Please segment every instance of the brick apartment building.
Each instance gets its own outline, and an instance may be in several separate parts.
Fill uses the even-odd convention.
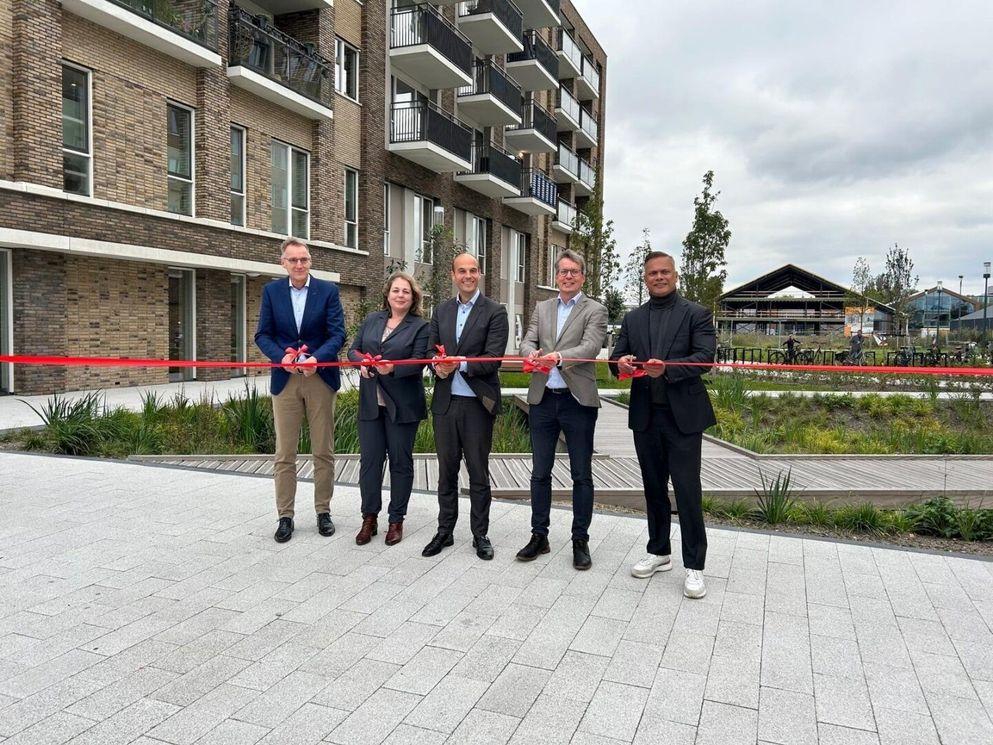
[[[485,292],[508,306],[516,343],[534,301],[551,295],[554,252],[569,245],[575,211],[591,198],[603,163],[605,54],[569,0],[483,0],[421,4],[398,0],[0,0],[0,349],[3,353],[260,360],[251,340],[263,283],[282,275],[277,247],[288,234],[305,238],[312,248],[315,275],[338,281],[350,324],[362,299],[376,302],[385,268],[398,260],[419,271],[426,265],[431,227],[442,222],[483,263]],[[230,371],[177,369],[33,368],[0,365],[0,392],[32,393],[230,377]]]

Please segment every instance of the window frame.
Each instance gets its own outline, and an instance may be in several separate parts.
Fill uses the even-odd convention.
[[[354,102],[359,103],[359,94],[360,49],[339,37],[335,37],[335,89],[337,93]],[[351,75],[347,75],[347,66],[346,62],[349,54],[354,55],[354,68]],[[354,87],[354,95],[348,91],[349,87]],[[351,82],[351,86],[344,84]]]
[[[168,208],[168,184],[170,179],[190,184],[190,211],[187,216],[196,216],[196,109],[170,99],[167,102],[167,129],[166,133],[167,145],[167,211],[173,214],[188,214],[181,212],[176,212]],[[168,162],[168,112],[171,107],[188,113],[190,118],[190,176],[188,180],[182,176],[174,175],[169,171]]]
[[[311,188],[311,153],[308,151],[276,138],[272,138],[270,144],[270,224],[271,232],[283,235],[309,240],[310,236],[310,226],[311,204],[310,196]],[[272,190],[276,185],[275,180],[271,178],[272,160],[272,155],[276,146],[286,148],[287,158],[287,178],[286,231],[279,230],[273,225]],[[295,152],[303,154],[306,158],[307,168],[306,199],[306,235],[293,235],[293,216],[294,210],[300,211],[300,208],[294,207],[293,202],[294,193],[293,189],[294,181],[294,160],[293,156]]]
[[[358,240],[359,190],[359,171],[351,168],[345,168],[343,171],[343,176],[344,238],[344,245],[349,248],[358,250]],[[352,202],[354,209],[354,214],[353,219],[349,219],[348,211],[349,191],[348,183],[350,175],[354,175],[354,192],[352,195]],[[349,242],[349,231],[350,227],[354,232],[354,244]]]
[[[233,203],[234,196],[240,196],[242,201],[241,206],[241,223],[236,223],[232,222],[231,224],[241,227],[247,227],[247,128],[233,123],[229,126],[232,133],[236,131],[240,132],[241,158],[241,171],[242,191],[237,193],[232,186],[230,191]]]
[[[420,234],[417,238],[417,244],[415,254],[415,262],[425,264],[433,265],[433,252],[425,261],[425,246],[430,244],[431,233],[436,223],[435,219],[436,207],[439,201],[432,197],[415,192],[414,196],[415,206],[414,212],[415,226],[420,225]],[[430,224],[425,226],[424,215],[430,212]],[[426,209],[430,205],[430,210]]]
[[[383,222],[383,251],[384,257],[390,257],[391,225],[391,187],[389,181],[384,181],[384,187],[383,210],[384,215]]]
[[[92,197],[94,192],[93,178],[94,170],[93,139],[92,70],[81,65],[62,59],[61,64],[64,79],[64,68],[67,67],[83,74],[86,81],[86,112],[85,119],[87,147],[88,151],[84,153],[65,146],[65,137],[64,128],[65,114],[61,115],[63,133],[61,147],[62,153],[68,153],[78,156],[85,156],[87,161],[87,191],[80,196]],[[63,162],[63,192],[64,190],[65,167]],[[65,192],[69,193],[78,194],[78,192]]]
[[[515,231],[514,233],[517,243],[517,262],[515,272],[515,282],[523,284],[526,280],[526,239],[525,234]]]

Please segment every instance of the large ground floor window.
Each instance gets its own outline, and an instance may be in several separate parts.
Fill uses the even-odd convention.
[[[12,253],[8,250],[0,250],[0,354],[12,354],[13,318],[12,289]],[[13,385],[13,364],[0,364],[0,393],[11,393]]]
[[[169,313],[169,360],[194,360],[196,352],[195,270],[187,269],[169,269],[169,293],[168,297]],[[170,382],[179,382],[196,379],[196,369],[189,367],[169,367],[168,372]]]

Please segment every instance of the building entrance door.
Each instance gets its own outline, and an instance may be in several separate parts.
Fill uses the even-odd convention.
[[[12,292],[12,253],[8,250],[0,250],[0,354],[12,354],[13,315]],[[0,394],[11,393],[13,388],[13,365],[9,363],[0,365]]]
[[[169,269],[169,360],[194,360],[196,353],[195,312],[195,271],[186,269]],[[178,382],[194,380],[196,376],[196,369],[191,367],[169,367],[169,382]]]

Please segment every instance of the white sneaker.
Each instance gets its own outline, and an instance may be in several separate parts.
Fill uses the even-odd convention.
[[[638,578],[650,578],[654,573],[667,571],[671,570],[672,566],[670,556],[666,555],[663,556],[659,555],[649,554],[631,567],[631,575]]]
[[[683,593],[687,598],[696,599],[703,598],[706,594],[706,588],[702,570],[687,569]]]

